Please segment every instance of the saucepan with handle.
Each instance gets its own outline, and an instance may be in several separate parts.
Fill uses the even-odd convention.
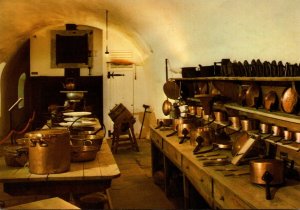
[[[275,159],[256,159],[258,160],[254,160],[250,161],[250,179],[251,183],[262,185],[266,186],[266,197],[267,201],[272,199],[270,188],[271,186],[282,185],[284,182],[284,165],[283,161]]]

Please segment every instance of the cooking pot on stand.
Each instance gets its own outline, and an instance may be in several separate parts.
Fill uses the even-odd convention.
[[[260,159],[258,160],[254,160],[250,161],[250,181],[255,184],[265,185],[266,187],[266,198],[267,200],[271,200],[272,198],[270,190],[270,187],[274,185],[282,185],[284,182],[284,165],[283,161],[275,159]]]

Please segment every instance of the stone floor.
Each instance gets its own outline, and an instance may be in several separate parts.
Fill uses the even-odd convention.
[[[151,171],[151,147],[150,140],[142,139],[138,139],[138,143],[140,151],[138,152],[132,150],[131,147],[119,147],[117,154],[114,154],[115,159],[119,167],[121,174],[121,176],[113,180],[111,188],[109,190],[109,195],[113,209],[176,209],[176,207],[165,195],[164,191],[157,185],[153,181]],[[3,192],[3,187],[0,183],[0,210],[4,200],[6,207],[17,205],[47,198],[49,196],[11,196]]]
[[[138,139],[138,143],[140,151],[138,152],[132,150],[131,147],[124,148],[120,147],[118,150],[117,154],[114,154],[115,159],[119,167],[121,174],[119,178],[113,180],[112,185],[109,191],[113,209],[176,209],[176,207],[165,195],[164,191],[158,186],[154,184],[151,173],[151,149],[150,140],[142,139]]]

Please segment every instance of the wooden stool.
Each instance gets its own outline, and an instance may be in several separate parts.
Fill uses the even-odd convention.
[[[133,126],[136,121],[132,114],[129,111],[123,104],[118,104],[120,105],[116,105],[110,112],[109,115],[114,123],[114,127],[112,143],[111,148],[113,153],[117,153],[117,151],[118,147],[122,145],[122,146],[130,144],[134,150],[139,151],[138,145],[135,137],[134,130],[134,126]],[[120,141],[126,141],[129,143],[125,144],[119,144]],[[124,139],[124,135],[129,136],[125,138]]]
[[[120,124],[114,124],[114,127],[113,136],[111,148],[113,153],[117,153],[117,150],[119,146],[126,146],[130,144],[134,150],[139,151],[139,149],[136,138],[134,134],[134,129],[133,125],[135,121],[135,120],[133,117],[132,120],[128,122],[123,122]],[[119,144],[121,142],[126,142],[128,143],[123,143]]]

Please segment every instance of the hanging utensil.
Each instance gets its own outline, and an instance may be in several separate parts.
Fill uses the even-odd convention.
[[[167,80],[163,87],[164,92],[167,97],[174,100],[178,99],[180,95],[180,89],[176,82],[174,81],[168,81],[168,78]]]
[[[163,103],[162,108],[162,110],[165,116],[169,115],[171,111],[172,107],[172,103],[168,100],[168,98],[175,99],[177,99],[179,95],[179,89],[176,83],[171,81],[168,81],[168,59],[165,60],[166,70],[166,82],[163,87],[164,93],[166,94],[167,98]]]

